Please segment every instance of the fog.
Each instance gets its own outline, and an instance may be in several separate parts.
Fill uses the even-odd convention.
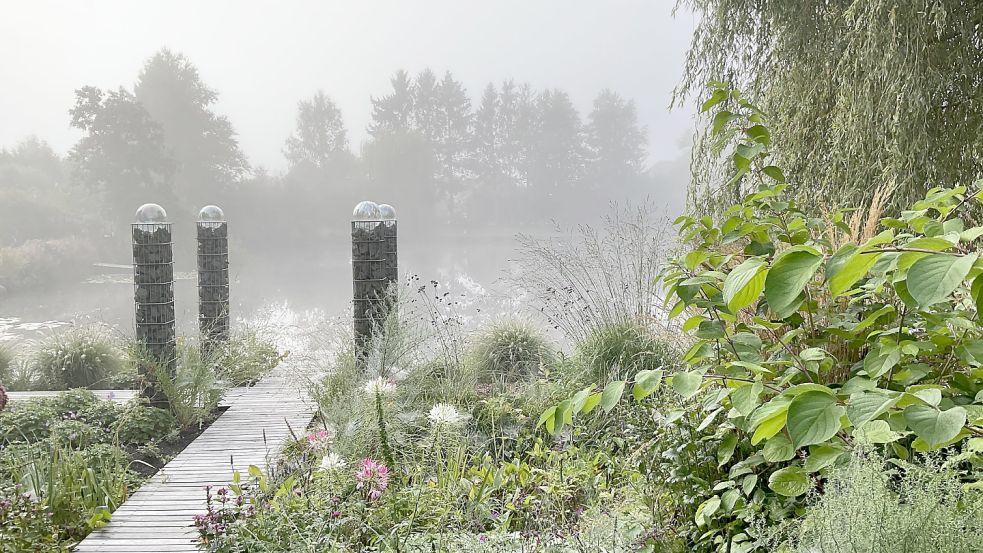
[[[185,321],[194,321],[194,218],[203,204],[222,205],[230,224],[234,305],[242,314],[277,301],[341,314],[351,296],[348,222],[355,202],[366,198],[395,205],[399,216],[401,265],[405,274],[490,285],[508,269],[516,232],[553,237],[557,228],[595,222],[617,204],[651,202],[653,213],[672,215],[685,199],[691,126],[688,109],[668,110],[693,25],[690,13],[672,14],[672,2],[387,2],[251,2],[85,3],[23,2],[6,6],[0,22],[0,189],[0,335],[16,323],[93,318],[127,327],[132,324],[128,231],[136,207],[149,201],[164,205],[174,226],[179,305]]]

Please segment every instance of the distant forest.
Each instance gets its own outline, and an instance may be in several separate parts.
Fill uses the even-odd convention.
[[[599,91],[588,114],[580,115],[567,93],[558,89],[539,90],[510,80],[488,84],[474,101],[449,71],[441,76],[428,69],[413,75],[401,70],[393,74],[389,92],[370,99],[373,111],[367,138],[358,148],[352,146],[343,115],[327,93],[319,92],[298,102],[295,129],[284,141],[283,152],[289,165],[280,175],[252,165],[240,149],[232,121],[214,111],[219,92],[204,84],[195,66],[186,57],[163,48],[146,62],[132,87],[104,90],[89,86],[78,88],[68,121],[83,134],[65,158],[58,155],[42,140],[32,136],[13,148],[0,150],[0,248],[61,248],[78,251],[99,247],[99,243],[78,244],[80,237],[101,236],[114,244],[126,238],[135,208],[146,201],[162,204],[175,224],[190,224],[201,205],[219,203],[251,248],[278,247],[285,243],[304,245],[329,233],[344,232],[353,205],[364,198],[390,203],[422,233],[455,227],[462,233],[480,231],[508,233],[525,228],[547,226],[555,216],[570,221],[594,220],[611,201],[639,200],[653,193],[654,176],[646,165],[646,131],[639,122],[633,102],[608,89]],[[676,183],[678,203],[684,198],[686,181]],[[14,259],[0,250],[0,262]]]

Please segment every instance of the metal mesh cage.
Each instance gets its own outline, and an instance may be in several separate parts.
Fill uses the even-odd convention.
[[[171,224],[164,222],[132,224],[132,241],[136,339],[158,363],[172,371],[176,365],[176,351],[173,252]]]
[[[214,222],[198,221],[197,228],[198,249],[197,253],[199,308],[199,328],[206,346],[228,338],[230,325],[230,304],[228,246],[228,230],[226,222]]]
[[[399,281],[398,261],[397,248],[397,220],[388,220],[382,222],[381,226],[386,244],[385,257],[385,264],[387,285]]]
[[[380,221],[352,221],[353,306],[354,310],[354,328],[356,355],[360,358],[364,356],[365,350],[370,340],[373,325],[380,317],[390,273],[387,264],[388,245],[385,232],[385,224]]]

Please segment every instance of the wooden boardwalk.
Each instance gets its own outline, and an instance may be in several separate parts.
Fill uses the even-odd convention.
[[[123,405],[138,395],[138,390],[91,390],[97,397],[104,400],[111,400]],[[53,391],[12,392],[8,391],[8,396],[11,401],[23,400],[35,398],[48,398],[57,396],[61,392]]]
[[[233,390],[225,399],[230,408],[224,413],[191,444],[149,480],[113,513],[112,520],[106,527],[91,534],[74,549],[79,553],[102,552],[166,553],[198,551],[192,517],[205,511],[205,487],[211,485],[215,489],[228,485],[235,470],[245,475],[250,464],[265,469],[267,459],[271,461],[290,434],[288,426],[301,436],[314,415],[313,403],[307,396],[305,390],[289,383],[285,377],[274,374],[250,388]]]

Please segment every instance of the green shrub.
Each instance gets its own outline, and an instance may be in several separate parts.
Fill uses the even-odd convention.
[[[119,448],[107,445],[98,445],[86,450],[78,451],[53,443],[44,446],[15,448],[4,460],[8,463],[10,481],[19,482],[23,492],[35,498],[40,507],[50,513],[49,526],[57,535],[59,541],[69,542],[76,541],[108,521],[110,512],[122,502],[136,481],[128,467],[129,459]],[[0,534],[7,530],[0,526]]]
[[[0,384],[10,386],[13,374],[12,375],[15,361],[15,356],[13,348],[0,342]]]
[[[535,375],[543,368],[552,364],[555,354],[546,337],[536,329],[525,323],[511,321],[493,325],[478,337],[471,353],[471,362],[480,382],[514,382],[527,379]]]
[[[932,458],[913,463],[895,461],[886,463],[878,458],[856,455],[849,464],[832,471],[821,492],[814,491],[804,517],[787,524],[785,529],[792,529],[793,536],[780,547],[771,544],[771,550],[805,553],[820,551],[847,551],[861,553],[890,553],[901,551],[945,553],[983,552],[983,491],[963,487],[960,473]]]
[[[284,357],[278,350],[275,344],[262,338],[256,330],[246,329],[232,333],[227,341],[217,344],[215,350],[208,355],[214,363],[217,376],[234,387],[250,385],[256,382],[275,368]]]
[[[51,523],[50,511],[40,501],[24,493],[20,487],[2,486],[0,490],[0,535],[3,539],[0,545],[0,552],[9,553],[25,551],[60,551],[60,541],[57,530]]]
[[[167,400],[170,411],[182,431],[204,424],[219,404],[223,391],[216,378],[215,366],[210,354],[204,354],[197,344],[183,341],[178,344],[178,363],[173,377],[165,370],[154,370],[157,380],[156,384]],[[145,362],[154,363],[153,359]]]
[[[8,366],[6,375],[2,377],[6,380],[0,380],[9,391],[28,391],[47,388],[41,381],[37,371],[31,363],[29,359],[25,359],[20,356],[15,356],[12,361]]]
[[[51,400],[50,404],[59,416],[66,416],[74,418],[78,413],[86,409],[97,405],[103,402],[94,392],[83,388],[78,388],[60,392]]]
[[[627,322],[607,324],[597,328],[579,345],[578,350],[581,360],[592,379],[597,382],[622,379],[643,370],[654,370],[674,366],[677,361],[677,355],[669,344],[657,336],[654,331],[641,323]]]
[[[54,335],[43,341],[33,355],[30,361],[46,385],[51,389],[111,387],[114,379],[124,371],[124,359],[121,351],[105,331],[92,327],[80,327]]]
[[[59,446],[74,449],[82,449],[98,443],[103,443],[112,438],[111,434],[107,433],[105,429],[77,420],[68,419],[54,422],[50,427],[50,441]]]
[[[11,292],[19,292],[49,288],[72,279],[90,267],[94,256],[94,248],[89,241],[78,238],[65,238],[45,240],[29,240],[17,246],[0,247],[0,283]]]
[[[50,426],[59,416],[49,400],[35,398],[14,403],[4,411],[0,413],[0,443],[13,442],[33,442],[46,439],[50,433]]]
[[[120,415],[116,427],[117,435],[121,443],[132,445],[141,445],[168,438],[173,434],[177,427],[177,422],[172,414],[166,410],[154,407],[150,407],[141,403],[134,403],[126,407]]]

